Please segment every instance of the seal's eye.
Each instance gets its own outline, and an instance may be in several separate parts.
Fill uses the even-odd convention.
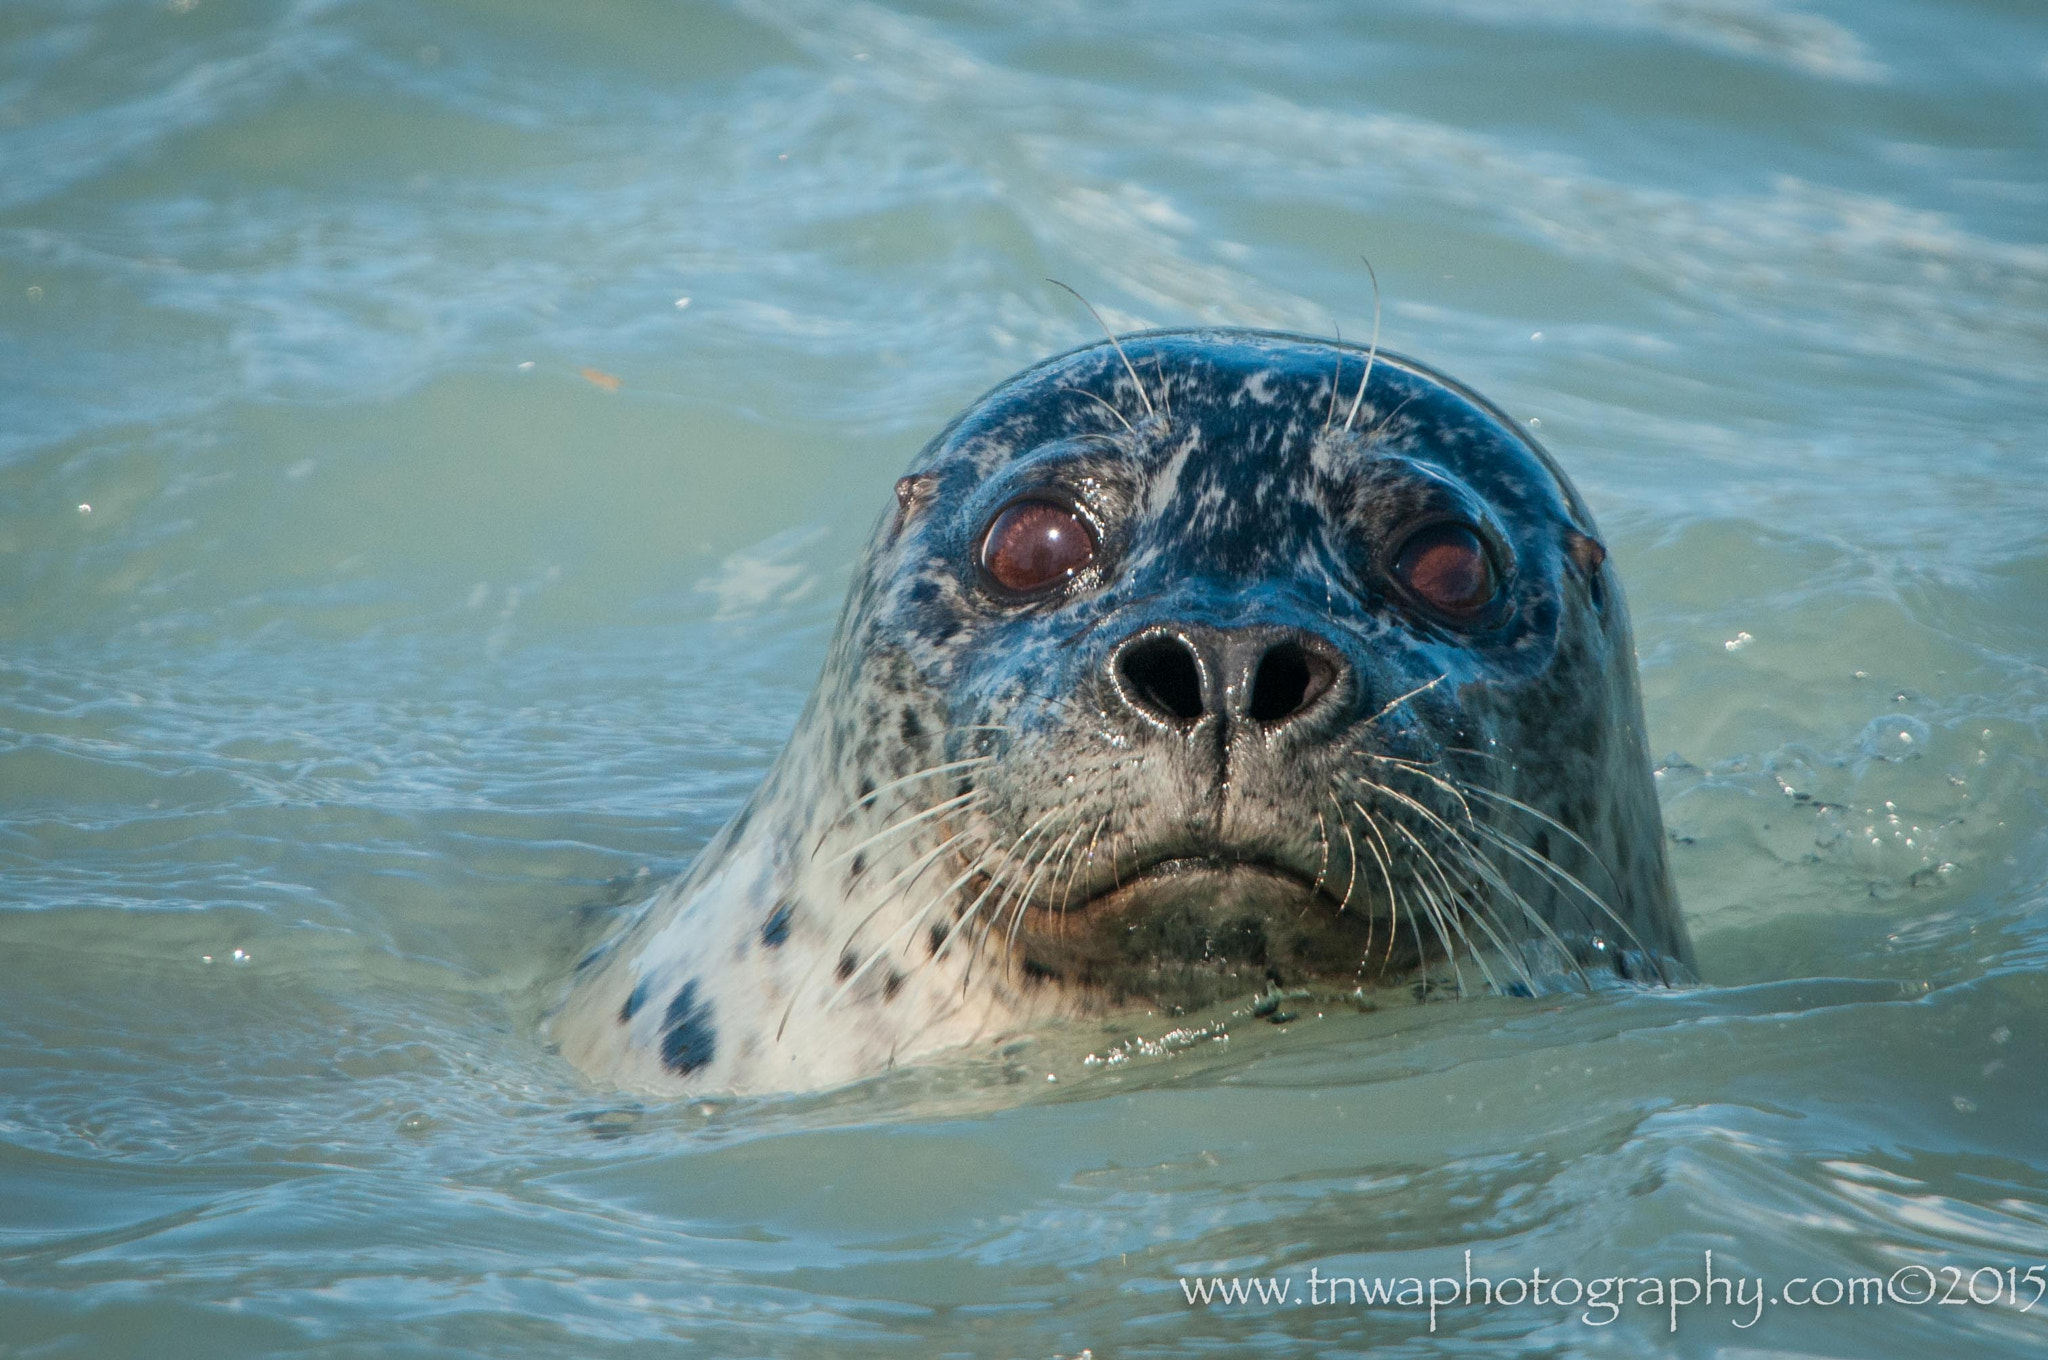
[[[1460,524],[1439,524],[1424,528],[1406,540],[1394,562],[1393,574],[1404,587],[1432,609],[1456,619],[1470,618],[1492,601],[1496,590],[1493,569],[1483,544],[1472,530]]]
[[[1086,522],[1069,507],[1045,500],[1020,500],[999,511],[985,532],[980,553],[983,570],[1003,589],[1019,594],[1039,592],[1066,579],[1089,564],[1095,553],[1095,540]]]

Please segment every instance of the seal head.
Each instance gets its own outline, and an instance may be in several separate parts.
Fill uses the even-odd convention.
[[[1588,512],[1558,467],[1524,431],[1473,393],[1409,360],[1290,334],[1208,330],[1146,333],[1057,356],[998,386],[937,437],[902,481],[858,572],[817,692],[767,781],[682,881],[584,971],[556,1027],[566,1052],[596,1074],[662,1088],[793,1089],[831,1084],[1043,1019],[1135,1004],[1187,1008],[1273,986],[1350,990],[1416,980],[1526,994],[1575,980],[1678,980],[1692,962],[1664,858],[1625,607]]]

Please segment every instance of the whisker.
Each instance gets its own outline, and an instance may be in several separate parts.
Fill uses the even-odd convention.
[[[1521,908],[1523,916],[1538,928],[1577,972],[1583,984],[1590,990],[1591,982],[1583,967],[1550,925],[1533,906],[1484,860],[1461,834],[1447,826],[1464,843],[1465,852],[1475,867],[1490,873],[1495,886],[1509,897]],[[1402,771],[1423,777],[1444,790],[1457,800],[1467,823],[1476,827],[1479,820],[1465,797],[1466,793],[1491,797],[1506,797],[1484,787],[1467,782],[1462,790],[1413,761],[1376,754],[1373,759],[1381,760]],[[1534,992],[1534,979],[1525,974],[1525,980]]]
[[[1376,356],[1380,333],[1381,317],[1381,294],[1376,274],[1368,259],[1361,257],[1371,279],[1374,296],[1374,315],[1373,330],[1364,372],[1346,419],[1344,430],[1350,432],[1364,396]]]
[[[1479,824],[1478,829],[1486,839],[1541,874],[1548,875],[1561,884],[1573,888],[1612,922],[1634,949],[1648,959],[1663,985],[1673,985],[1663,961],[1655,952],[1645,948],[1641,940],[1611,904],[1590,889],[1579,878],[1552,861],[1539,855],[1492,826]]]
[[[1077,825],[1069,836],[1061,842],[1054,852],[1041,859],[1038,869],[1017,899],[1010,926],[1005,937],[1003,957],[1006,967],[1012,955],[1015,943],[1028,910],[1039,880],[1056,854],[1063,868],[1074,843],[1078,841],[1083,828]],[[1054,869],[1054,877],[1058,876],[1059,869]]]
[[[885,827],[854,845],[840,852],[825,862],[828,867],[846,861],[885,838],[951,810],[985,798],[985,790],[978,788],[943,801]]]
[[[1518,857],[1535,859],[1544,866],[1538,871],[1560,876],[1584,895],[1627,936],[1630,944],[1649,959],[1664,984],[1671,985],[1662,960],[1655,952],[1645,948],[1640,939],[1611,902],[1597,894],[1548,857],[1519,842],[1515,842]],[[1574,830],[1550,815],[1520,800],[1483,785],[1467,782],[1465,792],[1523,812],[1555,830],[1579,848],[1599,868],[1618,894],[1623,891],[1617,875],[1593,846]],[[1501,840],[1510,839],[1498,828],[1471,820],[1468,807],[1468,819],[1490,833],[1490,839]],[[1466,748],[1455,748],[1466,754],[1486,755]]]
[[[1359,809],[1365,826],[1373,838],[1367,843],[1372,852],[1388,896],[1390,911],[1389,934],[1380,970],[1382,977],[1391,962],[1394,939],[1397,932],[1402,908],[1392,874],[1392,853],[1378,824],[1378,819],[1354,799],[1353,805]],[[1369,913],[1366,957],[1369,958],[1373,933],[1373,919]],[[1408,912],[1413,930],[1413,909]],[[1417,940],[1419,955],[1421,943]]]
[[[1047,281],[1069,292],[1090,312],[1109,340],[1128,372],[1149,415],[1156,418],[1158,413],[1145,389],[1136,370],[1115,334],[1109,328],[1095,307],[1074,288],[1056,279],[1048,279]]]
[[[1342,382],[1342,373],[1344,357],[1342,350],[1341,324],[1333,321],[1337,351],[1335,370],[1331,379],[1330,395],[1324,424],[1320,432],[1326,434],[1334,423],[1334,414]]]
[[[1549,941],[1578,974],[1582,983],[1590,989],[1591,983],[1580,963],[1549,923],[1478,851],[1463,832],[1426,807],[1386,785],[1361,780],[1379,792],[1408,804],[1437,824],[1449,836],[1475,872],[1520,909],[1523,917]],[[1475,830],[1491,830],[1475,818],[1457,789],[1408,761],[1384,757],[1397,767],[1428,778],[1459,799],[1468,825]],[[1511,952],[1487,923],[1483,914],[1475,910],[1472,915],[1513,960],[1532,993],[1537,989],[1535,979],[1517,953]],[[1468,785],[1468,791],[1481,792],[1477,785]]]
[[[887,782],[873,789],[859,798],[827,825],[813,853],[814,857],[831,831],[863,807],[872,806],[880,796],[897,788],[933,776],[992,762],[998,757],[991,755],[964,758],[926,768]]]
[[[1533,993],[1534,981],[1516,950],[1511,949],[1494,929],[1483,913],[1474,908],[1469,898],[1454,891],[1432,853],[1426,850],[1406,827],[1397,821],[1394,825],[1430,858],[1432,869],[1444,883],[1446,892],[1485,933],[1506,959],[1514,963]],[[1447,838],[1447,846],[1461,854],[1474,870],[1491,870],[1476,855],[1473,848],[1461,831],[1421,803],[1388,786],[1367,781],[1371,788],[1410,807],[1439,828]],[[1474,958],[1489,985],[1497,992],[1501,990],[1478,950],[1473,948]],[[1527,908],[1526,902],[1495,873],[1492,879]],[[1472,941],[1455,916],[1454,923],[1470,949]]]
[[[968,954],[968,965],[963,974],[963,992],[970,983],[973,970],[980,960],[982,952],[995,928],[1009,909],[1012,901],[1023,901],[1011,891],[1015,881],[1013,877],[1004,884],[1002,896],[997,899],[980,926]],[[1048,833],[1017,868],[1021,870],[1028,866],[1032,875],[1023,887],[1027,895],[1035,887],[1039,874],[1056,847],[1051,844],[1051,837],[1060,833],[1056,830]],[[1056,828],[1063,824],[1054,822]]]
[[[1092,864],[1101,832],[1108,823],[1109,817],[1106,813],[1097,823],[1095,829],[1091,834],[1088,847],[1081,860]],[[1064,913],[1072,888],[1073,878],[1071,873],[1062,896],[1062,912]],[[1077,871],[1081,861],[1077,861],[1076,866]]]
[[[1131,434],[1136,435],[1137,430],[1123,413],[1100,395],[1082,388],[1063,384],[1058,390],[1076,393],[1097,402],[1121,423]]]
[[[933,952],[935,956],[942,955],[996,893],[1004,888],[1010,874],[1020,866],[1018,856],[1025,843],[1037,835],[1056,818],[1058,809],[1044,812],[1010,843],[1002,853],[1001,862],[975,900],[961,912]],[[963,974],[962,984],[963,992],[971,979],[973,964],[981,946],[981,939],[977,938]]]
[[[1401,758],[1360,750],[1357,754],[1376,761],[1383,762],[1403,772],[1413,774],[1426,779],[1441,788],[1458,802],[1462,814],[1467,821],[1476,820],[1462,792],[1455,786],[1431,772],[1419,763]],[[1374,787],[1385,788],[1376,783]]]
[[[1327,794],[1337,808],[1339,825],[1346,835],[1348,851],[1349,871],[1345,893],[1337,908],[1340,915],[1348,906],[1356,883],[1357,871],[1357,857],[1356,842],[1349,827],[1348,820],[1343,815],[1341,803],[1337,803],[1335,794]],[[1370,924],[1370,913],[1367,920]]]
[[[1390,428],[1392,422],[1407,405],[1414,400],[1415,394],[1411,393],[1400,402],[1386,415],[1380,418],[1364,436],[1368,449]]]
[[[1370,727],[1411,699],[1433,688],[1448,678],[1447,672],[1403,694],[1390,702],[1360,726]]]
[[[1561,834],[1585,853],[1607,878],[1618,895],[1623,891],[1618,877],[1594,847],[1575,831],[1548,814],[1523,801],[1485,786],[1472,784],[1469,790],[1479,796],[1530,815]]]
[[[978,833],[963,831],[950,838],[924,856],[910,869],[899,872],[882,890],[883,898],[846,936],[846,943],[834,958],[840,957],[873,919],[895,901],[888,894],[901,882],[912,883],[949,848]],[[906,927],[900,927],[871,952],[848,976],[827,1000],[825,1006],[829,1009],[843,999],[876,964],[891,954],[895,943],[907,930],[915,926],[918,918],[913,918]]]
[[[1319,893],[1324,885],[1329,867],[1331,845],[1324,816],[1318,808],[1317,816],[1318,820],[1319,840],[1321,847],[1321,864],[1311,889],[1311,894]]]
[[[1446,927],[1464,937],[1469,948],[1470,942],[1455,918],[1453,906],[1458,896],[1432,851],[1399,819],[1389,818],[1390,824],[1414,849],[1444,889],[1444,897],[1440,899],[1424,879],[1417,877],[1411,880],[1423,897],[1432,928],[1442,945],[1453,969],[1460,996],[1464,995],[1463,976],[1457,960],[1457,951],[1450,939]],[[1482,976],[1488,972],[1481,961]]]

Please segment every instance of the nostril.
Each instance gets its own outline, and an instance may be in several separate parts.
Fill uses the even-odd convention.
[[[1198,720],[1204,713],[1199,665],[1189,646],[1179,638],[1161,635],[1124,648],[1117,665],[1126,688],[1139,705],[1163,721],[1171,723],[1189,723]]]
[[[1295,642],[1281,642],[1270,648],[1261,659],[1254,676],[1247,715],[1260,723],[1277,724],[1290,719],[1313,705],[1335,683],[1335,669],[1328,660],[1312,653]]]

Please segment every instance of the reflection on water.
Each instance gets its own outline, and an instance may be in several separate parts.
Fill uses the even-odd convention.
[[[1591,1326],[1566,1307],[1412,1308],[1188,1306],[1179,1277],[1452,1274],[1681,1274],[1715,1262],[1766,1281],[2048,1261],[2043,1121],[2048,783],[2048,401],[2048,22],[2029,4],[1416,0],[1384,6],[755,5],[24,0],[0,15],[0,1014],[0,1352],[47,1355],[751,1353],[1183,1354],[1202,1349],[1410,1354],[2034,1354],[2045,1314],[2004,1305],[1770,1308],[1753,1331],[1708,1308]],[[1080,287],[1118,327],[1203,321],[1365,334],[1365,252],[1386,288],[1386,343],[1469,379],[1540,431],[1594,504],[1631,592],[1676,867],[1712,985],[1689,993],[1329,1013],[1154,1051],[1166,1020],[1050,1032],[1025,1049],[800,1101],[641,1103],[586,1086],[546,1050],[538,1023],[576,949],[686,861],[751,788],[802,704],[857,545],[913,450],[987,383],[1090,332],[1050,274]]]

